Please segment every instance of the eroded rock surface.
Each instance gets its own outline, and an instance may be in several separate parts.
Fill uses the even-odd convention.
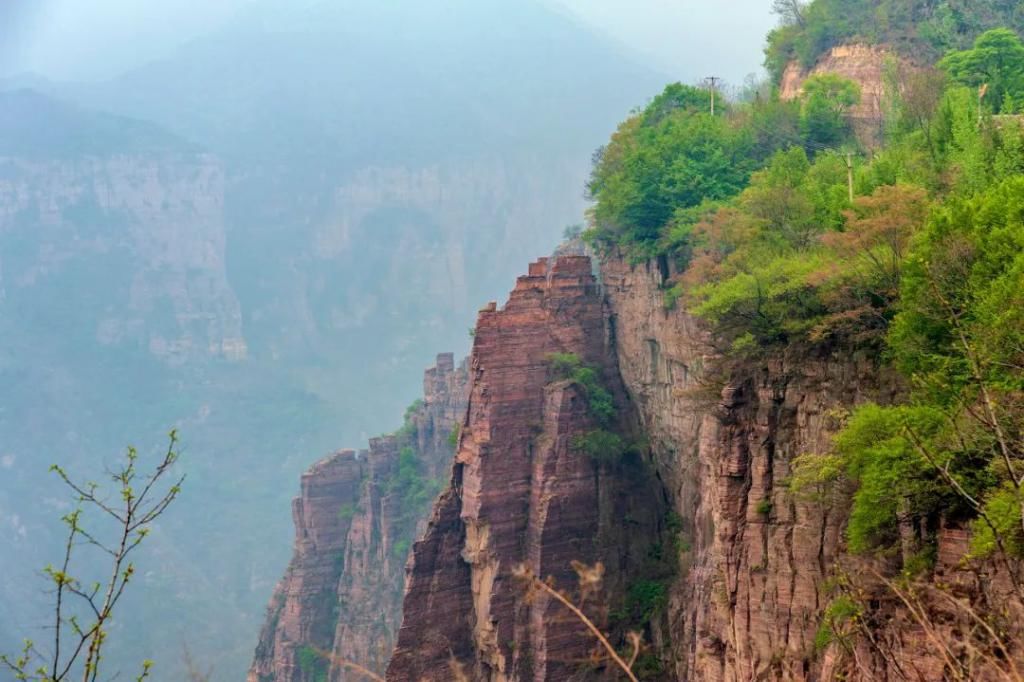
[[[542,595],[531,595],[511,574],[520,563],[570,592],[578,580],[570,562],[604,563],[606,574],[603,589],[584,604],[588,615],[607,628],[609,606],[620,599],[626,577],[642,562],[662,513],[662,502],[642,460],[604,467],[579,448],[577,437],[597,428],[584,391],[572,381],[552,379],[550,354],[568,352],[599,371],[623,414],[631,414],[617,376],[601,295],[587,256],[567,256],[532,263],[528,275],[520,277],[504,309],[492,304],[480,312],[470,366],[472,381],[469,411],[460,436],[452,482],[436,507],[424,539],[415,546],[397,648],[386,677],[393,682],[468,679],[482,681],[600,679],[609,674],[604,663],[587,664],[596,642],[560,605]]]
[[[667,264],[631,266],[616,258],[604,262],[602,272],[612,314],[623,381],[633,399],[682,526],[682,573],[673,588],[667,636],[671,639],[677,680],[732,681],[759,679],[821,680],[814,657],[814,638],[830,596],[826,583],[840,557],[847,501],[839,498],[821,504],[793,497],[784,485],[794,456],[828,452],[842,412],[863,400],[889,401],[896,382],[881,375],[874,358],[861,354],[831,354],[784,357],[723,372],[710,370],[721,358],[700,322],[680,310],[665,310],[661,285],[672,274]]]
[[[313,682],[328,678],[335,682],[362,678],[337,661],[347,661],[382,673],[390,655],[400,619],[405,565],[412,542],[429,510],[432,489],[427,484],[450,469],[452,449],[448,438],[466,409],[468,375],[465,366],[455,367],[452,354],[442,354],[424,377],[424,400],[411,408],[402,429],[393,435],[372,439],[366,451],[341,450],[318,463],[302,476],[300,496],[292,503],[296,533],[295,553],[286,574],[274,592],[249,676],[250,682]],[[421,484],[413,491],[405,484],[411,472]]]

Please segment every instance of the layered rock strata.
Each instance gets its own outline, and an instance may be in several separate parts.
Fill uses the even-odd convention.
[[[600,373],[601,380],[614,397],[621,415],[631,413],[618,378],[601,294],[588,257],[566,256],[531,264],[528,276],[520,277],[504,309],[491,304],[479,313],[470,365],[472,380],[469,409],[459,440],[451,485],[439,500],[424,539],[415,545],[404,605],[404,619],[386,679],[394,682],[467,679],[483,681],[600,679],[612,674],[601,661],[590,663],[596,642],[556,601],[529,591],[512,576],[520,564],[570,593],[578,581],[572,561],[605,566],[603,588],[584,602],[585,611],[603,627],[609,626],[608,608],[621,600],[625,582],[645,560],[663,513],[662,501],[641,460],[603,465],[581,450],[579,438],[597,428],[585,390],[571,380],[552,378],[551,354],[571,354]],[[623,433],[629,426],[622,422],[615,427]]]
[[[682,525],[681,573],[673,587],[668,616],[676,679],[706,681],[835,679],[822,673],[815,652],[815,635],[831,595],[828,583],[842,555],[842,536],[848,500],[839,493],[822,501],[796,498],[786,487],[793,459],[801,454],[829,452],[842,415],[860,401],[891,401],[896,380],[881,373],[875,359],[865,354],[826,353],[787,357],[725,369],[712,340],[698,321],[679,310],[667,311],[663,305],[663,285],[672,272],[667,263],[631,266],[618,259],[608,259],[602,269],[618,340],[617,348],[623,381],[636,405],[660,475],[665,482]]]
[[[371,439],[368,451],[339,451],[318,463],[302,476],[300,496],[292,503],[296,534],[294,555],[286,573],[274,592],[249,676],[249,682],[312,682],[366,679],[352,672],[348,662],[382,673],[390,655],[400,619],[405,565],[412,542],[429,510],[429,484],[451,468],[450,435],[466,410],[468,376],[465,366],[455,367],[452,354],[442,354],[424,376],[424,400],[411,407],[402,430],[393,435]],[[410,474],[419,482],[413,495],[409,485]]]

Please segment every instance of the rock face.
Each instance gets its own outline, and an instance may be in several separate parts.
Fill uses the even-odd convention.
[[[668,616],[676,679],[708,681],[829,679],[814,662],[814,638],[830,596],[826,584],[840,556],[846,500],[834,499],[823,504],[795,499],[784,486],[793,458],[804,453],[826,453],[839,424],[835,414],[865,400],[890,401],[896,381],[881,374],[873,358],[858,355],[782,358],[757,368],[734,370],[728,382],[715,383],[708,369],[720,359],[702,325],[681,311],[664,310],[661,285],[670,272],[655,265],[632,267],[612,258],[601,266],[616,334],[621,377],[636,406],[655,457],[657,469],[681,521],[684,551],[680,576],[673,586]]]
[[[318,463],[302,476],[300,496],[292,503],[296,535],[294,556],[286,574],[274,592],[248,679],[252,682],[311,682],[327,679],[337,682],[350,679],[344,665],[330,665],[326,652],[341,660],[382,672],[392,649],[400,618],[405,564],[421,520],[426,516],[433,489],[426,485],[413,490],[408,485],[411,479],[432,482],[449,469],[451,458],[450,434],[465,413],[469,379],[465,366],[455,368],[452,354],[442,354],[424,377],[424,400],[410,408],[403,428],[394,435],[372,439],[366,451],[343,450]]]
[[[891,51],[883,47],[863,44],[848,44],[834,47],[818,61],[810,71],[804,70],[798,62],[791,62],[784,71],[780,88],[780,97],[784,100],[791,100],[800,96],[804,82],[809,77],[828,73],[852,80],[861,87],[861,100],[850,113],[859,139],[868,146],[875,146],[881,138],[883,119],[883,105],[885,93],[885,70],[887,61],[899,58]]]
[[[468,413],[460,435],[451,485],[438,502],[424,539],[415,545],[404,603],[404,619],[386,678],[393,682],[469,679],[482,681],[599,679],[609,674],[602,664],[586,665],[595,644],[581,624],[545,595],[530,595],[511,575],[516,565],[525,564],[535,575],[552,578],[558,587],[571,590],[577,579],[570,562],[603,563],[606,571],[603,590],[584,604],[588,614],[606,628],[609,606],[621,601],[625,581],[643,561],[662,516],[662,500],[641,461],[605,467],[580,450],[577,438],[597,428],[583,389],[569,380],[552,380],[551,353],[570,353],[597,370],[623,415],[631,412],[618,380],[602,298],[588,257],[567,256],[533,263],[527,276],[520,277],[504,309],[492,304],[480,312],[470,364],[472,383]]]
[[[73,298],[74,304],[61,321],[69,333],[81,336],[81,341],[108,347],[141,347],[171,365],[195,358],[243,359],[247,352],[238,300],[228,284],[225,265],[224,172],[219,160],[204,154],[146,152],[70,159],[0,158],[0,306],[34,306],[42,298],[48,311],[54,301],[69,297],[51,294],[62,287],[75,291],[91,286],[92,298]]]

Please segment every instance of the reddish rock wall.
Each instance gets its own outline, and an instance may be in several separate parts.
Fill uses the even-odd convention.
[[[469,379],[465,366],[456,368],[451,354],[442,354],[424,377],[424,401],[408,414],[406,424],[397,435],[372,439],[366,452],[341,451],[318,463],[303,475],[300,496],[292,503],[296,534],[295,553],[284,578],[275,590],[248,678],[249,682],[311,682],[328,670],[331,682],[365,679],[311,655],[314,649],[383,673],[400,621],[405,565],[412,542],[430,508],[418,507],[391,489],[402,447],[412,448],[418,464],[418,474],[425,480],[435,479],[450,468],[452,450],[448,437],[465,412]]]
[[[827,452],[839,423],[833,412],[869,399],[886,401],[892,394],[879,387],[896,383],[881,378],[874,359],[862,355],[786,358],[732,373],[727,384],[709,370],[720,358],[700,323],[680,310],[667,311],[662,304],[664,275],[656,266],[630,266],[614,258],[603,264],[602,271],[617,334],[619,362],[623,380],[636,405],[663,478],[682,522],[682,572],[673,589],[667,638],[672,641],[676,679],[715,681],[820,679],[814,660],[814,638],[830,596],[826,583],[840,557],[846,500],[837,498],[822,504],[793,498],[785,484],[793,457],[806,453]]]
[[[441,498],[423,540],[415,548],[397,648],[386,677],[392,682],[450,681],[463,676],[478,681],[599,679],[607,675],[603,665],[586,663],[595,643],[580,623],[543,597],[530,598],[509,573],[522,562],[540,576],[551,576],[561,588],[571,588],[577,582],[570,561],[604,562],[608,575],[601,595],[588,601],[585,609],[599,622],[607,625],[608,605],[621,595],[624,578],[642,559],[662,515],[661,498],[640,461],[632,471],[602,467],[574,446],[574,438],[596,427],[581,389],[569,381],[552,381],[549,354],[574,353],[587,365],[600,368],[624,415],[630,412],[617,379],[601,296],[587,257],[568,256],[532,264],[527,276],[520,277],[504,309],[492,304],[480,312],[471,359],[472,387],[468,414],[461,433],[451,487]]]

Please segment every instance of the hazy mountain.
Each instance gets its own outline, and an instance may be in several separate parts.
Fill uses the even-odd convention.
[[[98,86],[46,85],[49,96],[17,91],[0,98],[0,366],[0,473],[14,484],[0,488],[0,540],[11,549],[0,560],[8,585],[43,585],[32,572],[56,553],[61,491],[45,473],[52,460],[92,477],[127,443],[156,448],[172,424],[182,430],[188,474],[184,499],[159,528],[143,567],[147,589],[132,596],[131,615],[121,622],[112,661],[128,672],[135,657],[159,660],[158,680],[177,680],[181,642],[216,669],[215,679],[241,679],[265,605],[291,545],[289,507],[300,470],[329,450],[396,426],[436,351],[468,349],[467,329],[481,303],[502,297],[526,261],[552,248],[565,224],[579,220],[590,154],[629,108],[644,101],[662,82],[615,46],[539,3],[460,0],[426,3],[410,1],[325,3],[302,11],[257,9],[165,59]],[[2,594],[0,623],[22,625],[1,636],[38,635],[45,596],[30,589]]]

